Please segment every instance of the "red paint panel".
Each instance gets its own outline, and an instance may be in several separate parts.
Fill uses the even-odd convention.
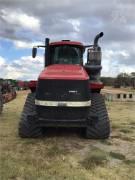
[[[33,80],[28,83],[28,87],[31,88],[36,87],[37,83],[37,81],[35,80]]]
[[[24,88],[22,87],[27,87],[28,86],[27,82],[22,81],[18,81],[18,86]]]
[[[87,73],[83,67],[79,65],[72,65],[58,64],[60,65],[56,64],[55,65],[51,65],[47,67],[43,70],[39,76],[39,79],[63,79],[67,80],[71,79],[72,80],[88,80],[89,78],[88,74]]]
[[[58,42],[54,42],[50,43],[50,46],[54,46],[67,45],[71,45],[80,46],[84,47],[82,43],[74,41],[60,41]]]
[[[7,103],[12,100],[16,98],[16,92],[11,92],[13,93],[7,93],[3,95],[3,102],[4,104]]]
[[[91,82],[89,85],[91,89],[100,89],[104,88],[104,84],[101,82],[96,83],[98,82]]]

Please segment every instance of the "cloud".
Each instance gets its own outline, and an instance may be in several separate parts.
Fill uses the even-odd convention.
[[[33,36],[37,35],[40,31],[40,19],[38,19],[38,18],[21,11],[20,9],[15,11],[7,8],[3,8],[5,9],[0,9],[0,27],[1,25],[0,33],[0,37],[12,40],[25,40],[30,41]]]
[[[116,75],[123,72],[128,73],[134,72],[135,68],[135,63],[131,60],[131,63],[129,59],[132,59],[130,56],[130,54],[125,50],[119,50],[115,51],[111,50],[107,50],[103,51],[102,56],[103,56],[102,65],[103,69],[102,70],[102,76],[111,76],[116,77]]]
[[[24,41],[14,40],[13,43],[16,48],[25,49],[30,49],[34,46],[37,45],[41,45],[44,43],[40,42],[30,42]]]
[[[1,18],[6,22],[11,25],[14,25],[19,26],[24,29],[29,29],[33,31],[37,31],[40,30],[40,23],[39,19],[36,18],[28,15],[24,13],[20,12],[10,11],[11,12],[7,11],[9,10],[3,9],[1,11]]]
[[[130,71],[134,71],[135,65],[134,59],[135,53],[135,46],[134,48],[135,40],[135,15],[134,11],[135,3],[133,0],[112,0],[111,2],[107,0],[93,0],[95,1],[87,0],[73,0],[58,0],[60,1],[52,0],[41,0],[37,3],[35,3],[31,0],[28,1],[24,0],[0,0],[0,36],[1,38],[10,40],[15,48],[23,49],[27,49],[32,46],[36,44],[36,42],[44,42],[45,37],[49,37],[52,41],[64,39],[68,39],[80,41],[86,43],[93,43],[94,36],[101,31],[103,31],[105,35],[100,41],[103,51],[103,75],[110,75],[114,76],[118,74],[122,70],[129,72]],[[20,55],[20,60],[22,60]]]
[[[5,62],[5,59],[4,58],[0,56],[0,65],[1,67],[4,66]]]
[[[104,30],[106,35],[106,40],[111,41],[127,40],[126,38],[134,39],[132,38],[135,28],[130,28],[134,23],[135,16],[134,11],[134,0],[128,0],[128,4],[126,0],[114,0],[110,3],[109,1],[105,0],[97,0],[93,1],[87,0],[81,1],[83,0],[73,0],[75,1],[67,0],[60,0],[56,2],[55,0],[41,0],[37,3],[35,3],[31,0],[28,1],[24,0],[17,1],[15,0],[10,1],[10,0],[0,1],[1,8],[5,10],[6,8],[6,12],[11,12],[10,14],[11,18],[13,13],[14,16],[14,12],[17,12],[18,18],[26,16],[26,25],[32,27],[31,23],[32,23],[31,17],[38,20],[36,22],[40,22],[40,26],[41,28],[39,32],[41,38],[46,35],[52,36],[52,37],[56,36],[60,38],[64,35],[68,35],[69,38],[74,37],[75,31],[79,32],[77,37],[81,39],[81,38],[85,41],[99,31]],[[25,17],[23,22],[25,25]],[[37,23],[39,27],[39,23]],[[89,36],[88,38],[87,33]]]
[[[32,57],[28,56],[24,56],[19,59],[15,60],[11,63],[6,63],[6,60],[2,57],[0,57],[0,78],[5,78],[9,79],[11,78],[16,79],[29,80],[33,79],[37,79],[40,72],[42,71],[43,67],[43,58],[39,56],[37,56],[34,60]]]

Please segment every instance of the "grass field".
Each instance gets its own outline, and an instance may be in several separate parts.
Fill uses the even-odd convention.
[[[131,180],[135,179],[135,103],[127,102],[107,102],[107,107],[108,109],[112,127],[112,131],[110,139],[106,140],[87,140],[81,137],[79,130],[55,129],[50,129],[45,133],[45,137],[41,139],[22,139],[18,137],[18,123],[27,93],[28,92],[22,92],[18,94],[17,99],[5,105],[3,114],[0,117],[0,180],[9,180],[7,179],[16,180],[65,180],[63,179],[72,180]]]

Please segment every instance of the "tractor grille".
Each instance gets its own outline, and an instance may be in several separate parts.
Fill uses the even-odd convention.
[[[39,80],[36,93],[36,99],[40,100],[57,101],[88,101],[90,98],[90,91],[88,85],[88,81],[80,80]]]
[[[40,100],[53,101],[72,101],[76,102],[79,101],[86,101],[90,100],[90,91],[88,85],[88,81],[80,80],[39,80],[36,93],[36,99]],[[59,107],[41,106],[36,106],[38,115],[40,117],[48,119],[57,119],[62,120],[66,119],[70,120],[77,119],[83,119],[87,117],[88,113],[88,107]]]

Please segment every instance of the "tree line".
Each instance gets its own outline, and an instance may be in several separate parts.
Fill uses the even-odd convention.
[[[135,89],[135,72],[133,72],[129,74],[127,73],[121,73],[116,76],[118,77],[101,77],[101,81],[103,82],[105,86],[112,86],[116,88],[125,87],[133,87],[131,88]]]

